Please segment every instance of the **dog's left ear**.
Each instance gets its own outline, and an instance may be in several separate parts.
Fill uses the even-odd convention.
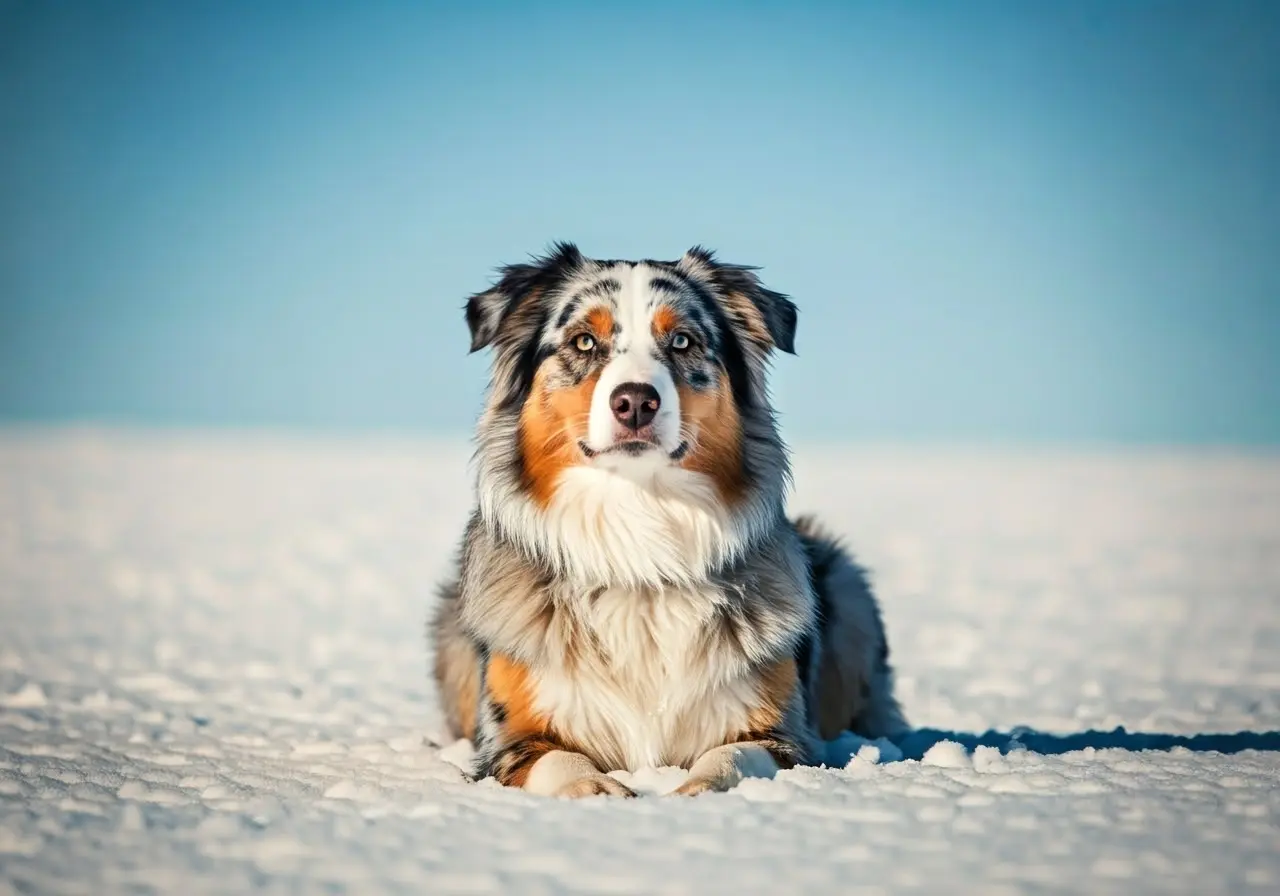
[[[728,264],[718,261],[712,252],[697,245],[685,253],[678,263],[678,267],[688,274],[716,286],[728,310],[738,321],[750,338],[766,353],[773,348],[795,355],[795,336],[798,320],[797,307],[786,295],[766,288],[755,273],[756,267]]]
[[[513,314],[526,300],[553,287],[555,283],[582,265],[584,257],[573,243],[557,243],[547,255],[534,259],[532,263],[507,265],[501,269],[499,282],[489,289],[469,297],[464,311],[471,337],[470,352],[474,353],[492,344],[510,321],[520,317]]]

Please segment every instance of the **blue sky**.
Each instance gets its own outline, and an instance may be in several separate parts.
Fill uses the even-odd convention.
[[[776,389],[787,433],[797,439],[945,442],[1280,443],[1280,6],[1275,4],[1131,2],[1056,3],[548,4],[0,3],[0,419],[466,432],[478,411],[486,362],[468,355],[462,300],[490,282],[494,267],[568,238],[593,255],[671,257],[700,242],[730,261],[760,265],[766,284],[791,294],[801,308],[797,357],[778,362]]]

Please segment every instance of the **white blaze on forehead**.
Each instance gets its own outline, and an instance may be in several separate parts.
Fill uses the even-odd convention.
[[[645,265],[638,265],[632,269],[630,277],[620,279],[623,289],[615,296],[617,321],[620,330],[617,348],[622,352],[638,351],[651,355],[656,347],[652,333],[652,314],[657,303],[649,285],[657,272]]]
[[[652,330],[652,316],[661,299],[650,289],[650,282],[660,272],[641,263],[628,271],[624,268],[616,268],[609,273],[622,284],[622,290],[611,297],[617,332],[612,355],[603,370],[593,393],[588,424],[588,445],[595,450],[607,449],[613,442],[615,422],[611,407],[611,397],[614,390],[623,383],[649,384],[658,391],[660,408],[653,424],[656,437],[661,448],[668,453],[676,450],[681,442],[679,397],[669,369],[661,358]]]

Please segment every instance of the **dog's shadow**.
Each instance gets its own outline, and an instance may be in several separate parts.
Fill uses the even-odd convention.
[[[1018,727],[1008,731],[989,730],[981,734],[926,728],[916,729],[888,741],[869,741],[847,734],[827,745],[827,764],[832,767],[844,767],[867,744],[879,746],[882,761],[919,760],[935,745],[945,742],[957,743],[970,755],[979,747],[995,747],[1002,754],[1024,751],[1045,755],[1056,755],[1088,749],[1118,749],[1130,751],[1168,751],[1180,748],[1195,752],[1214,752],[1232,754],[1247,750],[1280,752],[1280,731],[1241,731],[1234,733],[1208,733],[1185,735],[1128,731],[1121,726],[1109,731],[1093,730],[1062,734],[1048,733],[1025,727]]]

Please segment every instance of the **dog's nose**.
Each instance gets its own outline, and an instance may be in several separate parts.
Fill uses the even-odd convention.
[[[660,398],[658,392],[652,385],[631,382],[621,384],[612,391],[610,405],[616,420],[628,429],[638,432],[641,428],[650,424],[656,416],[660,406]]]

